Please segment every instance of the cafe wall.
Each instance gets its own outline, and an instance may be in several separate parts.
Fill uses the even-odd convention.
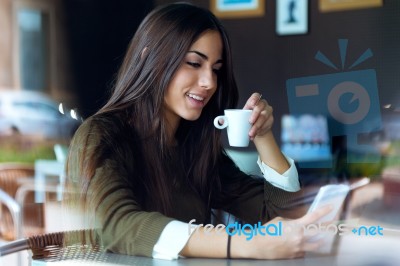
[[[398,30],[400,23],[400,1],[394,0],[385,0],[382,7],[366,8],[327,12],[320,12],[318,0],[309,1],[308,30],[307,34],[278,36],[276,32],[276,0],[265,0],[264,15],[253,17],[222,18],[223,23],[230,35],[233,48],[235,70],[241,96],[240,107],[244,104],[247,97],[253,92],[262,92],[263,96],[273,106],[276,119],[274,130],[276,136],[280,136],[280,117],[289,112],[288,97],[286,90],[286,81],[291,78],[304,77],[342,72],[347,70],[369,47],[374,55],[351,70],[376,69],[378,93],[381,107],[390,104],[392,109],[400,107],[400,48],[400,37]],[[341,66],[338,39],[348,39],[346,61],[343,70]],[[314,57],[319,50],[339,68],[335,69],[317,61]],[[204,0],[195,0],[190,2],[209,9],[212,1]],[[155,4],[163,4],[173,2],[168,0],[157,0]],[[388,110],[382,110],[384,114]]]

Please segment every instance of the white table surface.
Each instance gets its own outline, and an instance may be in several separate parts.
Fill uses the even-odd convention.
[[[360,236],[352,234],[341,236],[337,236],[334,243],[334,248],[331,254],[324,254],[308,253],[305,257],[300,259],[276,260],[237,260],[215,259],[181,259],[173,261],[159,260],[149,258],[128,256],[107,253],[97,254],[97,256],[79,257],[60,259],[56,261],[35,260],[30,264],[37,266],[88,265],[101,266],[124,265],[181,266],[186,265],[193,266],[202,265],[225,266],[258,266],[263,265],[292,266],[307,266],[311,265],[326,266],[398,266],[400,261],[400,209],[394,209],[383,205],[382,196],[383,194],[382,185],[378,183],[374,183],[356,191],[352,198],[347,219],[357,219],[360,225],[379,225],[384,227],[384,236]]]
[[[39,260],[32,261],[31,266],[56,266],[79,265],[108,266],[134,265],[147,266],[194,266],[201,265],[224,266],[259,266],[263,265],[292,266],[308,266],[312,265],[321,266],[363,266],[367,265],[386,266],[398,266],[400,259],[400,253],[398,249],[400,246],[400,239],[399,235],[394,235],[385,237],[377,238],[366,237],[362,238],[351,235],[337,239],[337,249],[330,254],[307,253],[304,258],[283,260],[246,260],[206,259],[186,259],[184,258],[172,261],[114,254],[110,253],[97,253],[76,255],[72,255],[73,258],[58,259],[53,261]]]

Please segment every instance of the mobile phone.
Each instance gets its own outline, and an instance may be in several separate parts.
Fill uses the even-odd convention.
[[[350,184],[332,184],[326,185],[320,188],[315,198],[308,211],[310,213],[324,206],[329,205],[333,207],[332,211],[326,215],[320,218],[316,223],[323,223],[330,222],[334,221],[338,214],[344,201],[350,190],[354,190],[363,187],[369,183],[370,179],[366,177]],[[325,232],[319,232],[318,234],[313,236],[307,240],[311,242],[323,240],[322,245],[318,250],[312,251],[314,252],[327,254],[332,252],[334,242],[336,235],[331,233]]]
[[[350,189],[350,186],[346,184],[330,184],[321,187],[313,202],[309,208],[308,213],[310,213],[324,206],[328,205],[332,205],[332,211],[318,220],[317,223],[321,223],[326,222],[333,221],[337,215]]]

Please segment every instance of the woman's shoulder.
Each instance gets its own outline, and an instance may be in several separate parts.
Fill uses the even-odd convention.
[[[91,134],[95,133],[99,136],[112,132],[116,133],[116,132],[124,130],[128,127],[128,123],[121,118],[121,115],[117,114],[96,114],[92,116],[84,120],[84,121],[77,130],[77,134]]]
[[[128,122],[117,115],[104,114],[96,115],[93,116],[86,119],[77,130],[70,145],[71,154],[73,153],[84,156],[87,158],[92,158],[99,166],[106,158],[118,161],[124,160],[133,156],[132,154],[134,146],[131,136],[134,134],[133,129],[131,129]]]
[[[113,140],[122,139],[125,134],[131,130],[127,122],[122,119],[119,114],[96,114],[84,120],[75,133],[73,139],[72,143],[79,145],[92,145],[96,146],[102,143],[102,145],[106,144]]]

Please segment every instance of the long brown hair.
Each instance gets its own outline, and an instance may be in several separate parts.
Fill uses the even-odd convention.
[[[231,49],[228,37],[224,28],[215,16],[208,10],[185,3],[176,3],[159,7],[148,14],[139,27],[130,44],[122,65],[118,74],[112,94],[108,101],[90,120],[95,121],[107,120],[111,126],[104,126],[103,138],[107,138],[107,148],[103,145],[99,145],[90,163],[86,164],[83,176],[89,182],[97,167],[101,166],[101,160],[108,156],[110,147],[114,151],[110,154],[119,153],[120,164],[137,166],[134,184],[140,187],[145,195],[149,195],[157,203],[156,210],[168,215],[171,209],[171,195],[170,187],[172,171],[167,168],[171,155],[171,148],[167,142],[166,121],[164,115],[164,96],[169,83],[177,70],[190,47],[206,29],[220,32],[223,44],[223,66],[218,75],[218,87],[215,93],[203,110],[201,116],[195,121],[187,121],[182,119],[176,134],[179,144],[179,150],[178,155],[180,163],[184,165],[185,177],[190,179],[189,183],[205,202],[209,204],[212,183],[218,178],[217,163],[222,153],[221,132],[213,127],[213,118],[222,113],[224,109],[236,107],[238,97],[238,92],[233,73]],[[124,137],[134,139],[131,144],[127,146],[134,150],[131,158],[122,150],[126,149],[121,142],[121,138],[115,134],[115,128],[112,124],[119,119],[127,124],[120,127],[131,131],[130,135]]]

